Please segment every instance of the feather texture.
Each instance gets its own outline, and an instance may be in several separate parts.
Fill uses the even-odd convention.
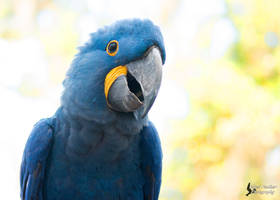
[[[147,117],[137,119],[132,112],[127,113],[113,111],[107,105],[104,92],[104,81],[107,73],[113,68],[139,59],[151,46],[155,45],[160,49],[163,64],[165,60],[165,51],[162,36],[158,27],[148,20],[133,19],[135,20],[123,20],[102,29],[91,35],[91,39],[82,47],[74,59],[63,83],[65,89],[61,98],[61,105],[53,117],[39,121],[34,127],[26,144],[21,165],[20,183],[21,187],[21,198],[27,200],[69,200],[74,199],[87,200],[91,199],[102,200],[158,200],[161,181],[161,162],[162,156],[160,142],[157,131]],[[118,40],[119,50],[116,56],[109,56],[106,52],[106,44],[113,39]]]
[[[47,160],[52,147],[55,122],[55,119],[42,119],[35,125],[30,135],[26,145],[21,166],[20,178],[21,194],[21,198],[26,200],[33,199],[42,199],[42,189],[44,183],[45,171],[47,164]]]

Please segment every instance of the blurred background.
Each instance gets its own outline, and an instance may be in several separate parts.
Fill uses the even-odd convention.
[[[161,90],[150,115],[160,134],[164,154],[162,186],[160,200],[179,200],[188,199],[193,200],[280,199],[280,40],[280,0],[143,0],[139,1],[121,0],[115,1],[79,0],[0,0],[0,119],[1,123],[0,144],[0,177],[1,199],[19,199],[19,171],[23,149],[34,123],[40,119],[51,116],[59,106],[64,75],[77,51],[76,47],[87,41],[90,32],[124,18],[148,18],[160,26],[166,43],[167,59],[164,69],[164,76]],[[246,187],[249,182],[253,185],[277,185],[274,194],[253,194],[247,197]]]

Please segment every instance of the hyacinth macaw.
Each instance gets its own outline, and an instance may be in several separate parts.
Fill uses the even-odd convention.
[[[61,105],[56,112],[53,117],[43,119],[36,123],[27,141],[22,160],[20,176],[21,198],[27,200],[69,200],[73,199],[82,200],[125,200],[158,200],[161,182],[162,154],[160,141],[157,131],[147,116],[160,88],[162,73],[162,66],[165,61],[165,50],[162,35],[159,28],[149,20],[132,19],[119,21],[110,26],[105,27],[90,35],[89,41],[79,48],[79,52],[74,59],[63,83],[64,89],[61,99]]]

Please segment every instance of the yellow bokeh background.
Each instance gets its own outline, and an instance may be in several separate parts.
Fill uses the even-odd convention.
[[[0,70],[1,112],[0,119],[3,124],[0,143],[0,155],[3,159],[3,163],[0,167],[0,188],[8,188],[0,195],[1,199],[19,199],[19,167],[25,142],[34,123],[41,118],[51,116],[59,105],[60,94],[63,89],[61,84],[74,56],[77,52],[76,48],[87,40],[90,33],[121,18],[149,18],[160,26],[165,40],[167,55],[167,60],[164,69],[164,76],[161,91],[149,116],[159,130],[164,155],[162,185],[160,200],[179,200],[183,199],[198,200],[229,200],[244,199],[264,200],[268,199],[275,200],[280,199],[280,14],[280,0],[176,0],[136,1],[122,0],[118,1],[108,0],[104,1],[88,0],[75,1],[57,0],[0,0]],[[253,194],[246,196],[248,182],[255,186],[276,185],[273,194]]]

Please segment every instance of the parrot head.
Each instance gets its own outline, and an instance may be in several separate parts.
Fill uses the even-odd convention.
[[[162,66],[165,61],[165,50],[162,36],[160,30],[149,20],[131,19],[133,20],[124,20],[118,21],[110,26],[105,27],[90,35],[89,41],[83,46],[79,48],[79,52],[73,61],[64,81],[64,85],[65,89],[62,98],[62,105],[67,109],[70,114],[92,120],[107,121],[117,116],[128,116],[138,120],[145,118],[153,103],[156,97],[160,87],[162,75]]]

